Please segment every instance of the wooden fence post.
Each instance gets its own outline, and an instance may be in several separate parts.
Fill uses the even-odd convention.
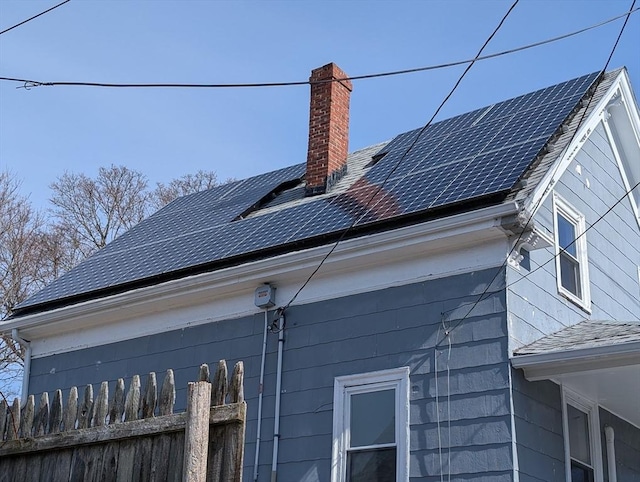
[[[211,402],[211,383],[204,381],[200,382],[192,382],[188,383],[187,404],[187,415],[185,437],[183,472],[183,482],[206,482],[209,433],[209,417]]]

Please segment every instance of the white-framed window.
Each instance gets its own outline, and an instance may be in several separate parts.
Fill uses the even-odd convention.
[[[408,480],[409,442],[409,367],[403,367],[395,369],[337,377],[334,384],[332,482],[403,482]]]
[[[563,427],[565,450],[566,472],[566,478],[568,482],[602,482],[603,478],[600,432],[599,426],[598,405],[564,388],[563,393]]]
[[[554,217],[556,273],[558,292],[589,312],[591,303],[588,274],[587,246],[585,232],[585,218],[559,195],[554,192]]]

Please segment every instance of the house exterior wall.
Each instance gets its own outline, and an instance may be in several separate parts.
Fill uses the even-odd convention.
[[[553,247],[530,252],[530,272],[547,261],[543,267],[529,275],[529,271],[522,266],[519,271],[509,266],[507,274],[508,284],[507,291],[510,344],[512,350],[586,319],[627,321],[640,319],[640,288],[638,278],[638,267],[640,263],[640,232],[629,198],[625,198],[586,233],[591,306],[589,312],[558,293]],[[525,380],[521,370],[513,370],[514,419],[520,480],[565,480],[564,449],[562,419],[561,387],[550,381],[530,382]],[[587,228],[620,199],[624,196],[626,190],[602,123],[599,123],[555,186],[554,191],[581,213],[585,218]],[[554,227],[553,194],[548,194],[534,219],[535,223],[553,235]],[[627,423],[623,432],[634,443],[619,442],[628,449],[627,455],[615,453],[622,458],[618,465],[637,457],[640,429]],[[601,442],[603,450],[607,448],[603,434]],[[606,479],[606,459],[602,460]]]
[[[609,462],[607,454],[606,441],[604,430],[607,425],[614,429],[614,438],[617,482],[631,482],[640,480],[640,429],[627,422],[604,409],[600,408],[599,412],[600,430],[602,441],[602,458],[605,467],[608,467]],[[610,482],[607,470],[604,470],[604,482]]]
[[[282,385],[281,433],[278,472],[279,480],[330,481],[331,462],[334,377],[405,366],[410,367],[410,444],[409,473],[412,480],[440,480],[440,470],[448,476],[451,459],[451,480],[506,481],[513,478],[507,327],[504,284],[504,270],[500,270],[488,294],[458,326],[469,306],[485,289],[496,273],[495,268],[291,307],[287,310]],[[248,405],[244,480],[252,480],[256,433],[258,383],[264,318],[262,312],[257,314],[34,359],[32,365],[30,392],[34,393],[107,380],[113,381],[119,377],[174,368],[177,386],[182,388],[196,376],[199,364],[225,358],[230,362],[245,360],[245,394]],[[265,382],[259,480],[269,481],[272,446],[276,352],[276,335],[269,335]],[[452,328],[450,346],[447,339],[435,350],[436,339],[443,339],[443,330]],[[183,388],[177,394],[177,408],[184,408],[185,393]],[[438,381],[436,385],[434,355],[438,361]],[[439,413],[436,407],[436,386],[439,402]]]
[[[510,333],[510,348],[514,349],[585,319],[627,321],[640,319],[640,292],[638,269],[640,265],[640,230],[629,199],[625,198],[608,214],[586,233],[589,277],[592,304],[590,313],[558,294],[555,263],[550,261],[554,255],[553,247],[530,252],[532,270],[546,262],[543,267],[530,275],[523,266],[520,271],[510,268],[507,272]],[[585,217],[587,228],[620,199],[626,192],[621,175],[602,124],[599,123],[553,189]],[[544,201],[533,221],[550,233],[554,232],[553,209],[553,197],[550,193]]]
[[[560,386],[550,381],[529,382],[525,379],[522,370],[512,369],[513,405],[515,435],[518,466],[519,482],[543,481],[548,482],[566,482],[565,475],[565,461],[562,416],[562,399]]]

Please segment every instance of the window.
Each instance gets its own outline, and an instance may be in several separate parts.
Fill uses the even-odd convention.
[[[408,478],[409,414],[408,410],[409,396],[409,371],[408,366],[396,369],[337,377],[334,386],[334,431],[332,473],[332,482],[390,482],[403,481]]]
[[[590,310],[590,298],[588,276],[584,217],[556,194],[554,198],[554,219],[556,254],[556,268],[558,287],[560,293],[586,310]]]
[[[567,480],[571,482],[602,482],[602,472],[600,450],[599,420],[597,414],[597,406],[565,390],[564,394],[565,400],[563,413],[564,427],[565,452],[567,460]]]

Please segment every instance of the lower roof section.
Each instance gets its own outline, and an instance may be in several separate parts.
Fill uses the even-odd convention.
[[[523,369],[527,379],[533,381],[548,379],[554,381],[587,397],[640,428],[640,409],[638,405],[640,398],[640,321],[627,322],[587,320],[544,337],[529,345],[520,348],[514,352],[511,362],[515,368]]]

